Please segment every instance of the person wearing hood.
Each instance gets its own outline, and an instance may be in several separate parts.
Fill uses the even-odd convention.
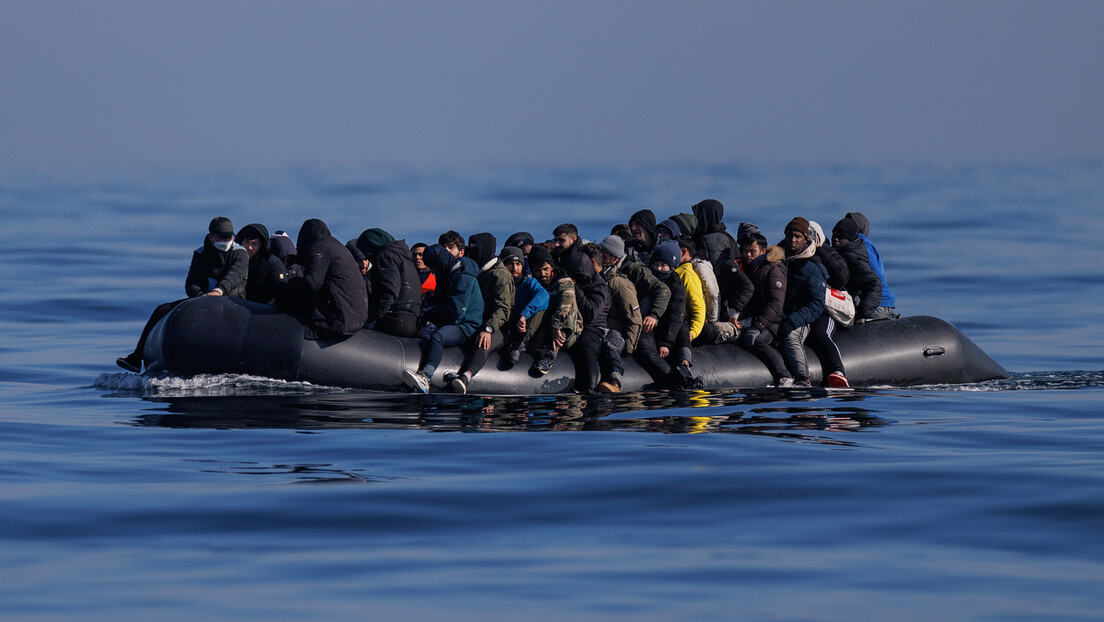
[[[816,248],[810,236],[810,226],[807,219],[797,216],[788,223],[784,231],[784,239],[780,244],[786,253],[787,275],[787,288],[783,311],[784,317],[779,326],[779,338],[788,367],[793,374],[795,387],[811,387],[804,344],[814,323],[825,311],[826,270],[816,259]]]
[[[296,240],[297,259],[302,270],[302,276],[290,279],[287,287],[281,289],[277,296],[278,304],[288,310],[305,324],[307,340],[342,340],[352,335],[364,325],[368,314],[368,301],[364,278],[349,249],[331,235],[327,225],[319,219],[307,219],[301,227]]]
[[[895,297],[891,290],[887,280],[884,264],[877,248],[868,236],[870,229],[869,221],[861,212],[848,212],[844,217],[855,222],[857,233],[852,240],[857,239],[862,241],[867,253],[869,264],[880,280],[881,284],[881,302],[868,317],[862,318],[862,321],[900,317],[895,312]],[[856,323],[863,323],[857,319]]]
[[[232,298],[242,298],[246,291],[246,282],[249,269],[249,255],[245,248],[234,241],[234,228],[229,218],[215,217],[209,224],[209,232],[204,239],[203,245],[194,251],[185,283],[185,291],[188,298],[203,296],[226,296]],[[166,315],[187,298],[161,304],[156,307],[145,325],[134,350],[129,354],[116,360],[118,366],[128,371],[140,373],[142,368],[145,343],[154,326]]]
[[[573,347],[576,353],[574,357],[577,369],[575,387],[578,392],[593,393],[601,380],[601,369],[599,361],[599,354],[604,336],[608,329],[608,316],[611,303],[608,286],[596,269],[594,261],[584,248],[592,243],[587,242],[579,242],[573,252],[567,253],[565,270],[575,283],[575,295],[583,327]]]
[[[530,348],[535,360],[529,372],[535,376],[542,376],[548,373],[557,360],[559,352],[574,345],[579,335],[583,330],[583,321],[576,298],[576,283],[560,269],[554,261],[551,252],[542,245],[534,245],[529,255],[529,261],[534,277],[549,294],[549,302],[544,318],[530,340]]]
[[[725,262],[739,260],[739,249],[736,242],[726,229],[726,225],[722,222],[724,210],[722,203],[714,199],[706,199],[692,206],[693,215],[697,218],[697,227],[694,237],[700,250],[705,254],[705,259],[715,266],[720,265]]]
[[[658,385],[667,388],[691,389],[700,387],[701,381],[693,376],[690,370],[691,356],[689,328],[684,321],[686,306],[686,292],[681,280],[675,273],[681,257],[678,243],[673,240],[666,240],[656,246],[652,254],[652,270],[654,275],[670,289],[669,305],[654,331],[642,332],[634,357]]]
[[[743,327],[737,342],[762,361],[771,373],[777,387],[793,386],[793,377],[789,372],[781,354],[772,345],[782,320],[787,286],[787,272],[784,264],[785,252],[779,246],[769,246],[765,237],[757,229],[740,236],[742,263],[754,287],[753,294],[740,315],[740,322]]]
[[[287,282],[284,262],[270,252],[268,230],[260,223],[251,223],[242,228],[236,235],[236,241],[245,248],[249,258],[245,297],[249,301],[271,305],[275,297],[277,289]]]
[[[424,255],[425,263],[434,272],[437,282],[432,304],[423,314],[424,327],[420,333],[422,353],[420,365],[417,371],[405,370],[402,377],[403,382],[414,391],[428,394],[432,378],[443,357],[444,348],[461,345],[477,331],[483,319],[484,302],[478,281],[479,268],[469,257],[457,257],[439,243],[426,248]]]
[[[882,282],[873,268],[869,259],[867,247],[859,237],[860,234],[856,220],[849,218],[843,218],[833,227],[831,241],[834,248],[847,264],[849,275],[845,288],[853,297],[856,309],[855,320],[857,322],[875,317],[882,306]]]
[[[633,214],[627,222],[634,240],[626,247],[626,263],[641,263],[648,269],[651,264],[651,254],[658,240],[657,222],[654,214],[651,210],[643,209]]]
[[[516,294],[516,285],[510,267],[494,255],[496,240],[492,234],[484,232],[470,236],[467,247],[467,254],[480,268],[477,279],[483,299],[483,316],[481,325],[468,341],[468,349],[460,369],[455,373],[449,372],[444,375],[444,380],[454,392],[464,394],[473,377],[483,368],[491,352],[499,350],[503,345],[508,322],[512,313]]]
[[[365,327],[399,337],[414,337],[418,330],[418,318],[421,311],[421,282],[405,240],[396,240],[387,232],[377,227],[363,231],[354,244],[371,265],[368,275],[369,311]]]

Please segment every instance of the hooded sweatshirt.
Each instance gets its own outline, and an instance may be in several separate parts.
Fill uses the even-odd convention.
[[[700,202],[692,207],[693,214],[697,217],[697,225],[696,237],[700,249],[706,253],[706,259],[715,266],[725,261],[735,261],[740,257],[737,243],[727,231],[723,220],[723,205],[718,201],[711,198]]]
[[[235,237],[239,240],[248,239],[257,239],[261,241],[261,247],[249,260],[248,274],[245,292],[245,298],[250,301],[267,304],[272,302],[280,285],[286,283],[285,268],[283,261],[277,257],[273,256],[269,247],[269,235],[267,230],[261,223],[251,223],[242,228]]]
[[[423,314],[423,319],[439,326],[456,325],[466,337],[470,337],[480,326],[483,318],[484,305],[482,293],[477,279],[479,270],[474,261],[467,257],[456,258],[440,245],[434,244],[426,249],[423,258],[427,266],[432,269],[438,283],[433,295],[434,305]]]
[[[348,249],[331,235],[327,225],[319,219],[309,219],[302,225],[296,241],[297,257],[302,267],[305,293],[309,298],[304,319],[307,325],[307,339],[342,338],[352,335],[364,325],[368,312],[368,303],[363,277]]]
[[[394,240],[385,231],[382,236],[370,229],[362,233],[357,242],[357,247],[373,265],[368,275],[370,282],[370,303],[368,322],[401,321],[401,316],[416,317],[421,313],[421,280],[412,260],[411,251],[404,240]]]

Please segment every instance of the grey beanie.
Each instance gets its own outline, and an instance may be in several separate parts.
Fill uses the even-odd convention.
[[[621,258],[625,256],[624,240],[620,236],[614,235],[608,235],[598,246],[607,254],[617,258]]]

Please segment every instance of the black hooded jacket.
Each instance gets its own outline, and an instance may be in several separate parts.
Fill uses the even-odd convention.
[[[280,285],[286,282],[284,261],[272,254],[269,243],[269,235],[265,226],[259,223],[251,223],[242,228],[237,235],[237,239],[259,239],[262,243],[260,249],[249,259],[248,276],[245,291],[245,298],[250,301],[268,304],[272,302]]]
[[[700,248],[706,252],[706,259],[716,266],[725,261],[736,261],[740,256],[736,241],[727,231],[723,219],[723,206],[719,201],[712,199],[706,199],[693,206],[692,211],[698,222],[697,229],[695,233]]]
[[[846,246],[836,248],[837,254],[844,259],[849,270],[849,277],[846,287],[847,291],[855,298],[857,319],[868,318],[881,303],[882,297],[882,284],[881,280],[871,266],[865,245],[862,240],[853,240]]]
[[[369,322],[378,322],[382,320],[398,320],[400,316],[410,316],[417,318],[421,311],[421,279],[414,265],[410,249],[404,240],[392,240],[375,249],[365,246],[362,236],[358,243],[358,247],[373,264],[368,274],[370,297]]]
[[[609,311],[612,303],[608,286],[604,278],[595,271],[593,262],[589,256],[582,252],[568,253],[565,257],[566,264],[564,268],[575,282],[576,302],[583,320],[584,329],[589,327],[598,328],[607,328]]]
[[[368,302],[363,277],[348,249],[331,235],[325,223],[317,219],[308,219],[301,227],[296,243],[298,260],[302,266],[303,276],[292,280],[301,283],[289,289],[293,297],[302,295],[307,297],[306,301],[291,300],[291,304],[298,307],[307,326],[307,339],[349,337],[362,327],[366,320],[368,312]]]
[[[637,240],[632,240],[626,244],[627,257],[626,261],[642,263],[648,266],[651,262],[651,253],[658,239],[658,229],[655,215],[651,210],[643,209],[633,214],[628,221],[630,225],[636,223],[648,233],[651,239],[651,244],[649,245]]]

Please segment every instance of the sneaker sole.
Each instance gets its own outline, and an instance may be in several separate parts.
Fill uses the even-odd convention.
[[[827,379],[827,383],[829,387],[836,388],[849,388],[849,383],[844,377],[829,375]]]

